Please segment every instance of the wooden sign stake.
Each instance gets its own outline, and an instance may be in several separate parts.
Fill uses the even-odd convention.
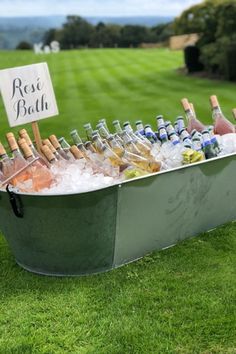
[[[32,129],[34,136],[35,140],[38,153],[41,154],[42,141],[39,128],[38,123],[39,122],[35,121],[33,122],[32,123]]]
[[[234,109],[233,109],[232,113],[233,111],[233,116],[236,121],[236,108]]]

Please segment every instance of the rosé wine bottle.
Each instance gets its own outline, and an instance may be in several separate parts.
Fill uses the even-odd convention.
[[[190,133],[195,129],[199,132],[203,131],[206,128],[203,123],[199,120],[197,118],[193,109],[193,104],[191,108],[189,101],[185,98],[181,100],[186,116],[188,124],[187,129],[188,133]]]
[[[215,95],[210,97],[210,101],[212,108],[212,113],[214,124],[214,132],[215,134],[224,135],[230,133],[235,133],[235,127],[230,121],[225,118],[221,110],[217,97]]]

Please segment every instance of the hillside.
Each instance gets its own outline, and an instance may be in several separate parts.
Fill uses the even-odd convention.
[[[0,49],[14,49],[20,41],[25,40],[31,43],[37,43],[41,41],[46,30],[50,28],[56,28],[61,27],[66,20],[66,16],[46,16],[44,17],[0,17]],[[173,19],[170,17],[162,17],[154,16],[152,17],[90,17],[86,18],[89,22],[95,25],[100,22],[108,23],[112,23],[121,25],[132,24],[144,25],[150,27],[162,23],[170,22]]]

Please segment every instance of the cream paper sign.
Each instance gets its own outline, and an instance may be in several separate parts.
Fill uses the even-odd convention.
[[[0,70],[0,89],[10,125],[12,127],[36,121],[57,115],[58,115],[58,110],[50,75],[48,68],[47,63],[40,63],[31,65]]]

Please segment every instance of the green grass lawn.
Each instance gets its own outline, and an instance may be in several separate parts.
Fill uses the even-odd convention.
[[[236,224],[229,224],[212,232],[182,243],[176,247],[160,252],[156,252],[139,261],[108,273],[80,278],[49,278],[31,274],[18,267],[3,237],[0,240],[0,353],[45,353],[113,354],[200,353],[231,354],[236,353]],[[236,106],[236,85],[232,83],[204,80],[199,78],[186,77],[176,72],[176,68],[183,65],[182,53],[172,53],[166,50],[95,50],[64,52],[57,55],[43,56],[36,56],[31,53],[17,52],[0,52],[0,68],[22,65],[46,60],[50,67],[61,116],[39,122],[44,137],[51,133],[68,136],[70,129],[77,128],[82,131],[82,124],[88,121],[94,122],[104,116],[109,120],[118,119],[122,120],[142,118],[146,122],[154,121],[155,115],[162,113],[171,119],[183,112],[178,100],[186,96],[195,103],[197,111],[202,120],[210,123],[211,119],[208,97],[215,92],[219,97],[226,115],[230,116],[232,108]],[[8,129],[2,103],[0,107],[1,139]]]

